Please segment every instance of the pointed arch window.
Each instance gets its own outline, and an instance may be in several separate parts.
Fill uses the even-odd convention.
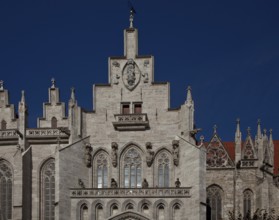
[[[243,194],[243,203],[244,213],[243,211],[244,217],[249,218],[251,217],[252,202],[253,194],[251,190],[248,189],[244,191]]]
[[[1,123],[1,130],[6,130],[7,128],[7,122],[4,120],[2,120]]]
[[[181,218],[181,209],[179,204],[175,204],[173,207],[173,220],[180,220]]]
[[[142,213],[146,215],[149,215],[150,214],[149,209],[149,208],[148,204],[143,204],[142,207]]]
[[[11,166],[6,161],[2,160],[0,160],[0,209],[5,220],[6,219],[12,219],[12,188],[13,178]]]
[[[99,203],[96,207],[96,220],[103,220],[104,218],[104,213],[103,206],[100,204]]]
[[[207,194],[208,212],[210,209],[210,216],[208,216],[209,220],[218,220],[222,219],[222,189],[219,187],[214,185],[214,186],[209,187],[207,190]]]
[[[169,180],[170,174],[169,176],[170,164],[170,160],[167,154],[166,153],[162,153],[159,155],[158,164],[158,183],[159,187],[169,187]]]
[[[51,122],[51,128],[57,128],[57,118],[56,117],[52,117]]]
[[[114,203],[111,207],[111,216],[112,216],[118,213],[118,206],[115,204]]]
[[[80,212],[80,220],[89,220],[88,210],[88,206],[85,204],[84,203],[81,207]]]
[[[157,208],[157,220],[165,220],[165,208],[163,204],[160,204]]]
[[[108,161],[107,154],[103,152],[102,152],[97,155],[95,160],[96,164],[97,182],[97,187],[100,188],[107,188],[108,186]]]
[[[41,215],[43,220],[54,220],[55,216],[55,205],[54,207],[55,199],[55,160],[53,159],[49,159],[43,166],[41,170]]]
[[[125,188],[134,188],[141,187],[142,181],[142,173],[141,175],[142,170],[141,165],[142,165],[142,161],[139,153],[136,149],[132,148],[126,152],[126,153],[124,157],[124,184]]]

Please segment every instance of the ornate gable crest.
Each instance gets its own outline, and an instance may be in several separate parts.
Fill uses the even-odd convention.
[[[207,147],[207,167],[210,168],[229,168],[233,167],[233,162],[229,156],[226,150],[220,140],[216,134],[215,133],[209,144]]]
[[[139,84],[141,76],[141,73],[137,65],[133,59],[128,59],[128,60],[126,64],[123,69],[122,74],[122,79],[125,86],[125,87],[131,91]]]
[[[254,146],[252,140],[250,136],[247,137],[242,150],[242,159],[257,159],[255,147]]]

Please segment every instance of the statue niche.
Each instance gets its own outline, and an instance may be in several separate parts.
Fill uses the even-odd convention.
[[[147,154],[146,157],[147,166],[150,167],[151,167],[152,163],[153,163],[154,155],[154,151],[152,151],[152,144],[149,142],[147,142],[146,145]]]
[[[90,143],[86,143],[85,146],[85,163],[88,168],[90,168],[92,165],[92,154],[91,154],[93,149],[92,148]]]
[[[172,141],[173,151],[172,150],[173,157],[173,161],[175,166],[178,166],[179,164],[179,142],[178,140],[174,140]]]
[[[117,154],[118,148],[118,144],[116,142],[112,142],[111,147],[112,149],[111,154],[111,158],[113,167],[117,167],[117,163],[118,153]]]

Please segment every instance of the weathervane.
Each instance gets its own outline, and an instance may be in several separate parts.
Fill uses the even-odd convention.
[[[130,22],[130,27],[128,28],[133,28],[133,26],[134,14],[136,14],[136,12],[131,2],[130,1],[128,2],[130,9],[130,16],[129,20]]]

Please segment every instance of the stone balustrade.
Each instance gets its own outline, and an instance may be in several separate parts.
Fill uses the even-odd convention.
[[[18,137],[18,133],[16,129],[8,129],[6,130],[0,130],[0,138],[16,138]]]
[[[176,198],[180,197],[184,198],[191,197],[190,192],[191,187],[180,187],[178,188],[124,188],[99,188],[77,189],[70,189],[70,196],[73,198],[84,198],[82,197],[91,198],[148,198],[153,197],[160,198]]]
[[[145,130],[149,128],[149,123],[148,119],[147,114],[115,114],[115,122],[113,122],[113,124],[116,130]]]
[[[57,136],[55,137],[67,136],[64,132],[59,129],[45,128],[37,128],[35,129],[27,129],[26,133],[27,137],[38,137]]]

